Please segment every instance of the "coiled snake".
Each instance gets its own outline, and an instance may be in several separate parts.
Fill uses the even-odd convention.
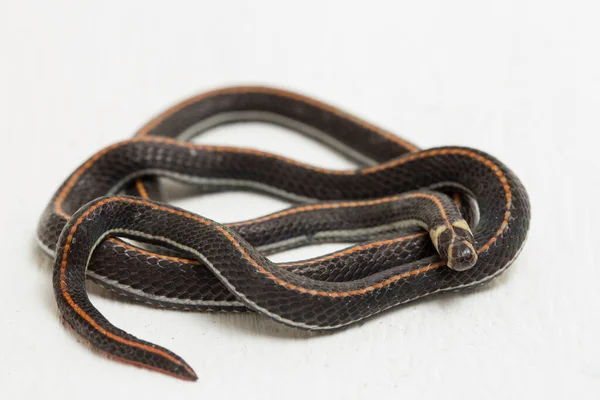
[[[39,244],[55,258],[53,283],[58,306],[66,322],[98,349],[115,358],[185,379],[196,379],[195,373],[181,358],[166,349],[141,340],[112,325],[90,302],[85,287],[86,277],[118,293],[154,305],[180,309],[256,311],[284,324],[304,329],[329,330],[343,327],[393,307],[431,294],[474,287],[487,282],[502,273],[517,256],[525,243],[530,217],[529,197],[517,177],[501,162],[478,150],[449,146],[424,151],[386,131],[328,105],[291,92],[262,87],[235,87],[218,90],[188,99],[157,116],[140,130],[135,138],[112,145],[92,156],[66,180],[48,204],[38,227]],[[247,120],[273,122],[305,133],[357,160],[364,167],[354,170],[328,170],[264,152],[238,148],[196,145],[186,141],[201,132],[224,123]],[[149,198],[159,187],[155,176],[164,176],[191,183],[225,188],[242,187],[284,197],[299,205],[253,220],[224,225]],[[316,242],[351,241],[360,244],[326,256],[278,265],[265,256],[271,253]]]

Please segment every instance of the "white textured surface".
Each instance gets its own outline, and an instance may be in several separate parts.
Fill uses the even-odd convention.
[[[166,7],[145,2],[0,2],[0,156],[2,180],[0,245],[2,281],[0,292],[0,398],[205,398],[451,398],[600,398],[600,270],[597,260],[598,219],[597,204],[600,70],[596,5],[592,2],[505,1],[501,2],[457,1],[386,2],[308,1],[300,3],[257,1],[194,2]],[[94,292],[92,300],[114,324],[179,353],[197,370],[199,382],[188,383],[107,360],[82,345],[59,322],[51,288],[50,263],[35,250],[34,233],[39,214],[64,177],[96,150],[129,136],[151,116],[183,97],[214,87],[234,83],[263,83],[298,90],[342,107],[403,135],[423,147],[452,144],[476,147],[498,156],[522,178],[531,196],[533,216],[529,242],[514,267],[487,288],[467,295],[446,295],[388,312],[359,326],[331,335],[311,335],[285,328],[257,316],[172,312],[118,302]],[[320,165],[343,168],[349,164],[307,140],[261,124],[216,130],[202,138],[202,142],[256,147]],[[282,202],[255,195],[230,194],[183,201],[177,203],[223,222],[249,217],[284,207]],[[284,254],[281,258],[298,258],[333,249],[327,246]]]

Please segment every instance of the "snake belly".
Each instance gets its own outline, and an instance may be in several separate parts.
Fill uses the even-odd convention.
[[[390,133],[328,105],[294,93],[263,87],[234,87],[210,92],[184,101],[153,119],[132,139],[107,147],[90,158],[67,179],[50,201],[39,223],[38,238],[42,247],[55,257],[53,279],[57,302],[65,320],[98,349],[118,359],[186,379],[196,379],[193,370],[180,357],[163,348],[141,340],[111,325],[90,302],[85,287],[86,277],[121,294],[154,305],[181,309],[254,310],[284,324],[304,329],[329,330],[346,326],[392,307],[438,292],[464,289],[486,283],[504,271],[518,255],[525,242],[530,220],[528,195],[518,179],[503,163],[480,151],[456,146],[422,150]],[[203,131],[222,124],[246,120],[273,122],[312,136],[359,162],[362,167],[355,170],[328,170],[256,150],[219,146],[201,146],[186,141]],[[276,213],[248,221],[224,225],[149,198],[159,189],[155,176],[164,176],[195,184],[246,188],[285,197],[300,204]],[[274,264],[265,255],[290,248],[327,241],[353,241],[361,244],[322,257],[290,263]],[[160,247],[145,248],[127,243],[124,238]]]

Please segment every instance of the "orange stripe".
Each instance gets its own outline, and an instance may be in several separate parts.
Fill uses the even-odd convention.
[[[458,192],[454,192],[453,195],[453,199],[456,206],[460,209],[461,205],[461,200]]]
[[[260,265],[248,255],[241,245],[234,239],[232,235],[223,228],[219,226],[215,226],[218,230],[230,240],[242,255],[245,258],[260,272],[268,277],[276,283],[288,289],[307,294],[333,298],[360,295],[382,288],[396,282],[400,279],[420,274],[436,268],[446,264],[442,262],[433,264],[408,272],[394,276],[376,284],[368,286],[364,288],[342,292],[337,292],[319,291],[292,284],[277,277]]]
[[[436,203],[443,218],[447,221],[447,218],[443,206],[435,196],[431,196],[423,193],[416,193],[411,195],[395,196],[381,199],[366,201],[331,203],[320,204],[311,206],[300,207],[278,213],[268,216],[238,223],[224,224],[228,227],[232,227],[246,225],[260,222],[298,213],[325,209],[366,206],[372,205],[414,197],[425,197],[429,198]],[[374,242],[367,245],[353,247],[340,253],[334,253],[324,257],[311,260],[310,263],[314,263],[339,256],[349,254],[373,247],[402,241],[425,235],[426,233],[411,235],[384,241]],[[141,248],[136,247],[115,238],[106,239],[115,244],[136,252],[147,255],[151,257],[188,264],[197,265],[202,264],[198,261],[177,257],[169,256],[151,252]],[[290,266],[294,263],[288,263],[286,264],[277,264],[280,266]],[[301,261],[296,264],[302,264]]]
[[[66,277],[67,259],[74,235],[78,227],[89,214],[99,207],[110,202],[119,201],[135,204],[141,204],[157,210],[167,212],[193,220],[208,226],[213,226],[223,234],[238,250],[242,256],[254,266],[257,271],[265,275],[278,284],[289,289],[308,294],[334,298],[361,295],[390,285],[404,278],[418,275],[443,266],[446,262],[439,262],[422,267],[415,270],[396,275],[375,284],[359,289],[342,292],[328,292],[309,289],[284,281],[268,271],[248,255],[245,250],[233,236],[222,227],[204,219],[186,212],[171,209],[141,200],[129,199],[116,197],[111,199],[106,199],[97,203],[80,216],[69,232],[63,252],[60,275],[60,282],[62,294],[69,306],[100,333],[118,342],[145,350],[162,356],[179,365],[183,366],[193,375],[191,369],[171,355],[159,349],[146,345],[128,340],[107,331],[95,321],[73,301],[68,292],[66,285]],[[485,246],[489,246],[497,240],[495,235]],[[505,218],[510,217],[510,212],[506,210]],[[478,254],[482,252],[483,247],[478,250]],[[505,188],[511,189],[507,184]],[[502,226],[506,225],[503,220]],[[508,191],[507,198],[510,199]]]
[[[231,151],[241,153],[248,153],[278,159],[292,164],[330,174],[352,175],[357,171],[333,171],[311,166],[279,156],[254,150],[212,146],[201,146],[165,138],[141,138],[120,142],[104,149],[91,158],[74,173],[65,185],[57,197],[55,204],[56,212],[67,219],[71,217],[62,209],[62,203],[81,175],[103,155],[116,148],[132,142],[151,142],[166,143],[206,151]],[[408,155],[406,157],[373,167],[361,170],[357,173],[369,174],[409,162],[418,159],[442,155],[452,155],[456,154],[472,158],[482,163],[492,170],[498,177],[505,191],[506,207],[505,215],[500,227],[496,233],[496,236],[492,238],[478,250],[478,255],[487,250],[495,242],[497,237],[506,229],[511,214],[510,210],[512,205],[512,192],[505,175],[492,161],[471,151],[462,149],[438,149]]]
[[[240,226],[258,223],[285,216],[300,213],[328,209],[332,209],[352,207],[358,207],[374,205],[400,200],[403,196],[393,196],[374,200],[358,201],[349,201],[339,202],[323,203],[312,205],[302,206],[294,208],[251,220],[240,222],[227,224],[227,226],[232,227]]]
[[[400,274],[373,285],[360,289],[344,292],[330,292],[310,290],[300,286],[289,283],[277,277],[260,265],[247,254],[245,250],[233,236],[221,226],[193,214],[150,203],[143,200],[115,197],[103,200],[97,203],[89,209],[76,221],[71,230],[66,243],[61,268],[61,286],[63,289],[63,295],[68,295],[64,279],[67,262],[67,256],[74,234],[78,227],[89,214],[102,205],[117,201],[134,204],[139,204],[147,206],[156,210],[166,212],[193,220],[207,226],[213,226],[223,234],[233,244],[246,260],[250,262],[259,272],[265,275],[278,284],[282,286],[299,292],[330,297],[343,297],[362,294],[384,287],[405,277],[413,276],[433,269],[446,264],[441,262],[423,267],[419,269]]]
[[[120,343],[139,348],[145,351],[157,354],[186,369],[192,375],[196,375],[186,364],[164,351],[151,346],[136,342],[123,338],[108,331],[101,326],[82,309],[76,304],[69,294],[67,289],[65,276],[67,265],[67,261],[68,253],[72,243],[74,235],[78,227],[90,213],[103,204],[110,202],[105,200],[96,204],[80,216],[70,231],[63,252],[60,275],[60,283],[62,294],[65,299],[71,308],[100,333]]]
[[[111,151],[128,144],[140,142],[145,143],[163,143],[201,151],[214,152],[227,152],[241,154],[249,154],[281,161],[307,169],[333,175],[352,175],[357,172],[353,170],[342,171],[330,170],[310,165],[281,156],[251,149],[247,149],[224,146],[210,146],[196,145],[192,143],[177,141],[179,140],[160,137],[146,137],[144,138],[136,138],[119,142],[112,145],[98,152],[73,173],[57,197],[55,204],[55,208],[58,214],[67,219],[71,217],[62,209],[62,203],[66,197],[73,188],[81,176],[103,156]]]
[[[367,250],[371,248],[397,243],[428,235],[427,231],[415,234],[382,241],[371,242],[365,245],[354,246],[342,251],[332,253],[322,257],[312,259],[307,261],[303,261],[284,263],[277,263],[276,265],[280,267],[291,267],[301,265],[309,265],[335,258],[355,253],[363,250]],[[183,264],[200,265],[201,263],[195,260],[169,256],[151,252],[141,248],[136,247],[115,238],[108,238],[106,240],[130,250],[156,258],[183,263]]]
[[[369,130],[376,132],[387,139],[399,144],[409,151],[412,152],[419,150],[416,146],[381,128],[356,117],[337,108],[309,97],[295,93],[279,89],[256,86],[241,86],[239,87],[231,87],[213,90],[191,97],[171,107],[154,118],[144,126],[138,132],[135,136],[145,136],[167,118],[184,108],[192,104],[200,102],[219,95],[232,94],[250,94],[254,93],[263,94],[269,94],[290,99],[309,104],[342,118],[346,119]]]
[[[112,359],[128,364],[141,368],[147,369],[165,374],[174,377],[181,379],[190,381],[197,380],[197,376],[194,372],[193,377],[189,377],[185,375],[177,374],[159,367],[143,363],[120,357],[116,355],[110,353],[100,348],[95,346],[90,340],[84,337],[81,337],[82,343],[87,346],[93,351],[97,353],[110,359]],[[76,332],[73,327],[66,319],[62,318],[62,322],[66,329],[72,332]]]
[[[493,171],[499,179],[505,192],[505,199],[506,201],[504,218],[499,228],[496,232],[495,236],[488,240],[488,242],[478,249],[477,253],[480,254],[488,250],[506,228],[511,214],[510,210],[512,206],[512,192],[510,186],[506,177],[499,167],[490,160],[472,151],[461,149],[437,149],[408,155],[400,159],[376,166],[364,169],[360,172],[364,174],[370,174],[385,169],[400,165],[410,161],[427,157],[450,155],[458,155],[470,157],[482,163]]]
[[[71,215],[68,214],[63,210],[62,205],[63,201],[75,185],[79,179],[97,160],[110,151],[131,142],[129,139],[112,145],[100,151],[93,156],[74,172],[58,195],[55,204],[55,211],[66,219],[70,219]]]
[[[178,262],[186,264],[198,265],[201,264],[199,261],[182,258],[169,256],[161,254],[151,252],[144,249],[133,246],[123,241],[119,240],[115,238],[109,238],[106,240],[115,244],[136,252],[147,255],[151,257],[157,258],[165,260]]]
[[[139,180],[136,180],[136,187],[141,197],[145,199],[150,199],[150,197],[141,179],[137,179]]]
[[[435,203],[439,210],[442,218],[448,227],[452,227],[451,226],[444,208],[441,202],[436,196],[428,194],[420,193],[416,193],[415,196],[420,197],[424,197],[429,199]]]
[[[348,208],[368,206],[401,200],[413,197],[423,197],[432,200],[436,205],[440,211],[440,215],[448,225],[449,223],[444,207],[437,197],[424,193],[412,193],[414,194],[400,195],[373,200],[359,201],[354,201],[323,203],[298,207],[250,220],[241,222],[226,224],[226,226],[231,227],[242,226],[266,221],[282,217],[299,213],[328,209]]]
[[[395,243],[400,243],[414,238],[426,236],[429,233],[423,232],[415,234],[397,238],[382,241],[372,242],[366,245],[356,246],[352,247],[346,250],[334,253],[321,257],[313,259],[306,261],[292,262],[288,263],[281,263],[277,266],[284,267],[289,267],[305,265],[309,265],[347,255],[360,251]]]

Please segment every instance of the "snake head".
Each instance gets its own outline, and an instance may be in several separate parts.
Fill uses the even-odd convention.
[[[430,236],[436,249],[441,257],[447,262],[447,266],[452,269],[458,271],[463,271],[471,268],[477,263],[477,253],[474,246],[475,242],[473,235],[467,223],[463,218],[450,224],[440,225],[430,230]]]

